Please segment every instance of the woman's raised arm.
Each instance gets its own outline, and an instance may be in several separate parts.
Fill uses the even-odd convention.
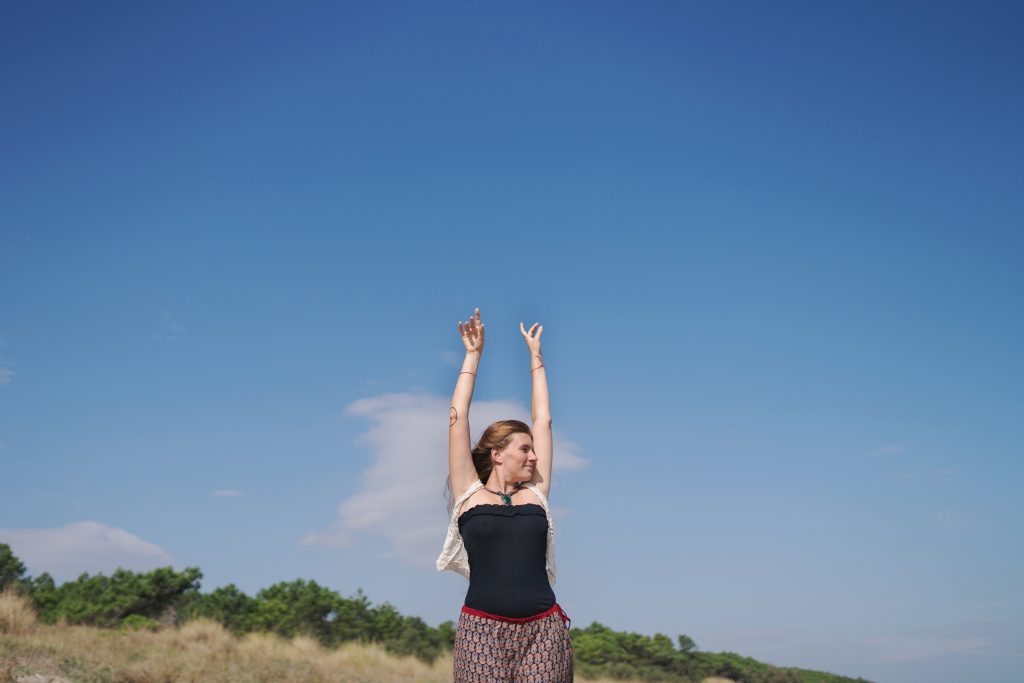
[[[531,403],[533,442],[534,450],[537,456],[537,463],[531,482],[539,487],[547,498],[549,494],[553,459],[552,419],[550,409],[550,402],[547,379],[542,356],[540,337],[544,327],[535,322],[528,332],[520,322],[520,328],[530,352],[530,357],[532,384],[532,399]]]
[[[477,372],[484,345],[484,325],[481,321],[479,308],[475,308],[475,317],[471,316],[470,321],[466,323],[459,321],[458,329],[466,350],[466,354],[461,371],[457,378],[450,409],[449,448],[449,475],[453,499],[457,499],[478,477],[472,458],[470,431],[468,417]]]

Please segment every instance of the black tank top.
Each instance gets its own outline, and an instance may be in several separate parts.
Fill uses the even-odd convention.
[[[555,596],[548,580],[546,569],[546,556],[548,525],[545,509],[538,503],[517,505],[483,504],[474,506],[459,516],[458,524],[469,559],[470,571],[470,582],[465,601],[466,606],[493,614],[509,617],[525,617],[549,610],[555,603]]]

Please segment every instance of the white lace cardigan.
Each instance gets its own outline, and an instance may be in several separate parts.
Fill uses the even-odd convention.
[[[469,579],[470,575],[470,570],[467,551],[458,527],[458,520],[462,506],[469,497],[484,485],[477,479],[454,504],[449,526],[442,550],[436,562],[437,571],[452,570]],[[546,498],[536,485],[529,483],[525,484],[537,497],[545,511],[548,523],[548,531],[546,551],[547,576],[551,585],[555,585],[556,575],[554,531],[554,526],[549,506]]]

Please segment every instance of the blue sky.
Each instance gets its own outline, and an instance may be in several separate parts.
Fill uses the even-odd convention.
[[[462,351],[455,324],[479,305],[489,335],[470,417],[475,436],[493,419],[529,416],[529,358],[517,325],[542,322],[556,438],[552,501],[559,538],[556,595],[577,626],[596,620],[619,630],[691,636],[702,649],[887,681],[1016,681],[1024,656],[1021,466],[1024,323],[1021,9],[1012,3],[397,3],[25,4],[9,7],[0,31],[0,502],[0,534],[37,574],[200,566],[207,589],[233,582],[251,593],[281,579],[312,578],[350,596],[358,588],[432,624],[458,617],[466,580],[432,566],[444,540],[447,410]]]

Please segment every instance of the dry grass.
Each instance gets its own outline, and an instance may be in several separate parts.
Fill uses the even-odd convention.
[[[37,627],[37,616],[29,601],[18,595],[9,587],[0,594],[0,634],[19,635],[29,633]]]
[[[32,675],[65,677],[72,681],[83,680],[114,683],[242,683],[246,682],[315,683],[450,683],[452,676],[451,654],[440,657],[431,666],[413,657],[399,657],[385,651],[381,645],[348,643],[337,649],[325,649],[315,640],[305,636],[287,640],[268,634],[250,634],[238,639],[216,622],[205,620],[190,621],[179,628],[155,632],[108,630],[62,624],[48,626],[38,624],[28,601],[18,595],[4,593],[0,600],[0,683],[14,682]],[[600,678],[589,683],[639,683]],[[709,679],[703,683],[731,683],[721,679]]]

